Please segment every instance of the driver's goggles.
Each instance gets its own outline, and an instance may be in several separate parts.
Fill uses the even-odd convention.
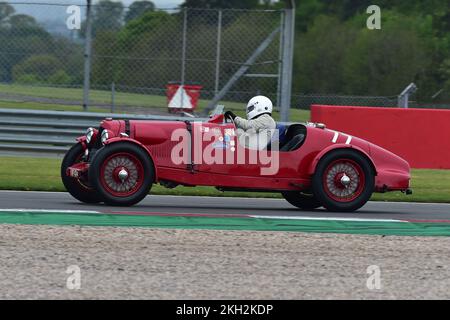
[[[251,105],[247,107],[247,114],[254,110],[255,108],[255,106],[253,105]]]

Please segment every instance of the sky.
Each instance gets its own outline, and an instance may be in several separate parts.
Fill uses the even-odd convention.
[[[33,16],[38,22],[45,26],[45,28],[51,32],[59,33],[63,34],[68,32],[65,27],[66,12],[67,6],[74,4],[86,4],[86,0],[13,0],[5,1],[14,5],[16,12]],[[180,4],[184,2],[183,0],[151,0],[158,9],[170,9],[177,8]],[[125,6],[129,6],[135,0],[120,0]],[[27,4],[27,2],[37,3],[56,4],[54,5],[39,5]],[[94,5],[100,0],[93,0]]]
[[[26,2],[41,3],[56,4],[61,5],[82,4],[86,4],[86,0],[35,0],[31,1],[17,0],[9,0],[8,3],[12,4],[16,3],[15,8],[17,12],[27,14],[34,16],[37,20],[41,21],[46,20],[54,20],[56,15],[60,14],[60,12],[64,12],[64,7],[58,6],[46,6],[48,7],[34,5],[30,4],[29,6]],[[185,1],[181,0],[152,0],[156,7],[162,9],[170,9],[178,7],[182,3]],[[125,6],[129,6],[135,0],[120,0]],[[93,0],[95,4],[100,0]]]
[[[155,1],[151,1],[159,8],[174,8],[181,4],[184,1],[180,0],[153,0]],[[132,0],[125,0],[122,2],[126,5],[128,5],[134,1]]]
[[[174,8],[176,7],[184,1],[180,0],[153,0],[151,1],[155,4],[157,8]],[[126,6],[130,5],[134,0],[123,0],[122,3]],[[93,1],[97,2],[96,0]]]
[[[36,2],[36,3],[40,2],[44,3],[67,4],[84,4],[87,2],[84,0],[38,0],[34,1],[18,0],[6,0],[6,2],[12,3],[16,2],[17,3]],[[161,8],[172,8],[176,7],[184,1],[181,0],[152,0],[153,3],[155,3],[156,7]],[[130,5],[134,0],[122,0],[122,3],[126,6]],[[94,0],[94,3],[100,1],[98,0]],[[114,1],[116,0],[111,0]]]

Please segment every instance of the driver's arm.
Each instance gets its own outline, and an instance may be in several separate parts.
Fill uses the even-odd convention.
[[[259,119],[249,120],[236,116],[234,120],[235,124],[237,128],[240,128],[246,131],[250,129],[255,129],[253,130],[258,131],[266,128],[265,124]]]
[[[224,116],[233,120],[235,124],[238,129],[242,129],[246,131],[250,129],[253,129],[258,131],[260,129],[264,129],[265,127],[263,121],[257,119],[253,120],[248,120],[241,117],[237,116],[231,111],[227,111]]]
[[[272,117],[271,117],[267,115],[265,115],[249,120],[239,117],[235,117],[234,121],[237,128],[240,128],[246,131],[249,130],[254,130],[258,132],[262,130],[271,130],[276,128],[276,124]]]

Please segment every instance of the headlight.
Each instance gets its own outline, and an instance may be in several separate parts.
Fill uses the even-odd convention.
[[[93,128],[91,127],[87,129],[86,136],[86,140],[88,144],[91,142],[94,135],[94,131],[95,132]]]
[[[103,130],[101,136],[101,140],[102,144],[105,144],[106,142],[109,138],[109,134],[108,130],[104,129],[106,130]]]

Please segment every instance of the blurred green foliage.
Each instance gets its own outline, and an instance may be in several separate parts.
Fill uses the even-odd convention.
[[[430,102],[450,101],[450,4],[448,0],[431,0],[426,2],[418,0],[380,0],[376,3],[381,9],[381,30],[368,30],[365,22],[370,15],[366,11],[372,0],[297,0],[293,92],[345,95],[364,95],[395,96],[412,81],[419,87],[416,96],[417,101]],[[170,77],[164,70],[172,66],[171,54],[179,45],[181,15],[179,11],[158,11],[150,1],[137,1],[127,12],[120,1],[100,0],[93,9],[93,27],[95,36],[92,82],[97,85],[110,86],[112,81],[131,87],[145,86],[163,88]],[[11,5],[1,2],[0,7],[0,41],[1,45],[0,82],[63,84],[81,84],[83,79],[83,46],[81,42],[75,44],[67,39],[50,34],[30,16],[16,13]],[[267,35],[275,26],[267,21],[254,21],[243,11],[224,21],[222,52],[224,56],[237,56],[239,60],[245,61],[251,51],[255,28],[267,28]],[[277,9],[284,7],[282,2],[248,0],[240,1],[224,1],[186,0],[182,6],[198,8]],[[199,54],[211,50],[202,43],[202,39],[215,37],[215,27],[207,28],[212,23],[199,15],[190,25],[191,31],[197,35],[190,40]],[[203,79],[201,75],[214,73],[214,64],[200,64],[189,66],[189,71],[198,82],[203,84],[211,78]],[[261,88],[268,79],[246,79],[241,80],[243,89]],[[157,54],[153,57],[157,63],[138,63],[140,58],[155,54],[155,47]],[[222,71],[225,78],[232,73],[225,65]],[[84,34],[84,25],[79,33]]]

